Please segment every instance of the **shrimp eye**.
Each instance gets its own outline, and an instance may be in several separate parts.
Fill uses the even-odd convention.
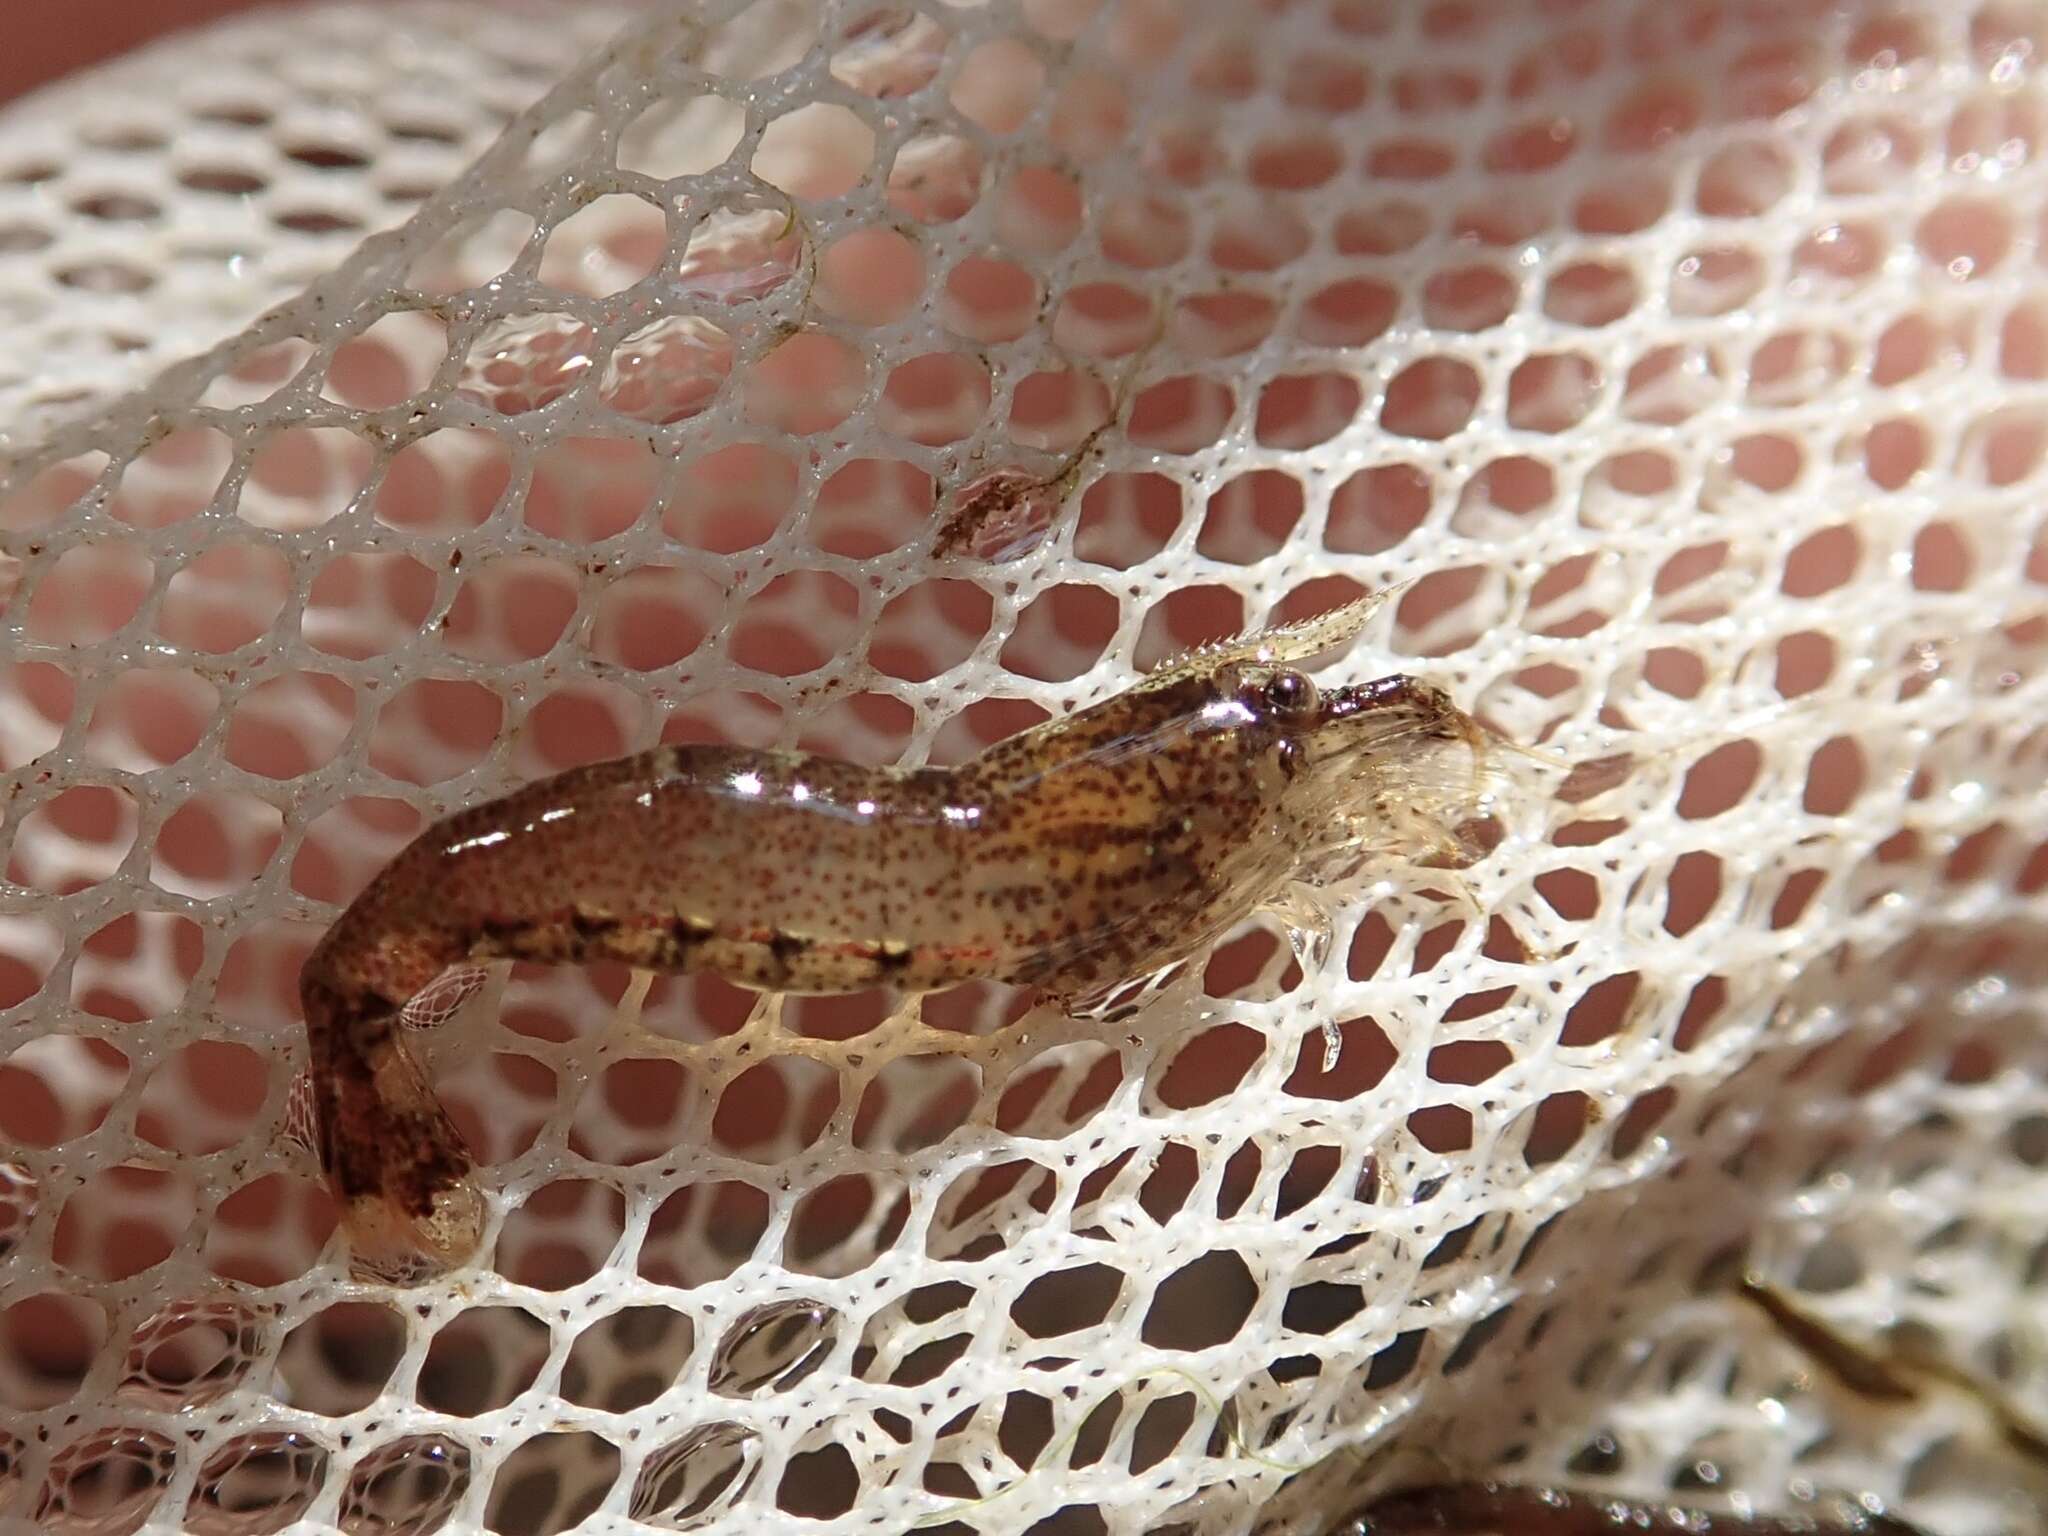
[[[1314,708],[1317,700],[1316,690],[1312,682],[1303,674],[1293,671],[1278,671],[1266,682],[1263,692],[1266,704],[1278,714],[1293,715],[1304,713]]]

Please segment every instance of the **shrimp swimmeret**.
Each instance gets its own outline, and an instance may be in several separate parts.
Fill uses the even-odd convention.
[[[1029,985],[1070,1008],[1195,955],[1307,873],[1357,850],[1440,851],[1479,787],[1488,734],[1434,686],[1406,676],[1321,688],[1295,666],[1354,637],[1379,597],[1196,653],[1097,705],[1022,733],[953,768],[868,768],[806,754],[715,745],[670,746],[546,778],[432,825],[371,882],[310,956],[301,978],[321,1153],[363,1262],[382,1250],[409,1264],[457,1259],[476,1243],[482,1215],[467,1151],[401,1036],[402,1007],[449,966],[495,958],[568,963],[604,958],[659,972],[707,971],[757,989],[820,995],[886,985],[914,993],[981,979]],[[1447,773],[1437,753],[1465,750],[1466,772]]]

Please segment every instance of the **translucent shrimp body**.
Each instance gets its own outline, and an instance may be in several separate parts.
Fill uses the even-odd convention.
[[[1290,667],[1354,635],[1373,599],[1322,618],[1196,654],[1101,704],[1019,735],[955,769],[864,768],[803,754],[717,746],[669,747],[544,779],[430,827],[369,885],[311,956],[301,976],[323,1157],[363,1259],[380,1252],[450,1257],[473,1243],[482,1207],[468,1181],[469,1157],[399,1035],[398,1010],[450,964],[504,958],[568,963],[603,958],[662,972],[707,971],[759,989],[831,994],[885,984],[915,993],[982,978],[1031,985],[1067,1004],[1175,963],[1209,945],[1323,855],[1367,841],[1399,841],[1418,754],[1445,743],[1480,749],[1477,727],[1434,688],[1403,676],[1323,691]]]

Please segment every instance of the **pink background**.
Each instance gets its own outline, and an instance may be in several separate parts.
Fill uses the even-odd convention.
[[[253,8],[257,0],[66,0],[60,4],[21,3],[9,6],[0,53],[0,101],[10,100],[37,86],[136,47],[150,39],[230,13]]]

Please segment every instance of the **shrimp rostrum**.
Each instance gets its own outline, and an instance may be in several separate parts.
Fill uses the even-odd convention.
[[[1095,706],[1011,737],[956,768],[867,768],[799,753],[711,745],[669,746],[545,779],[432,825],[370,883],[312,954],[301,976],[322,1156],[358,1246],[450,1256],[473,1243],[481,1219],[467,1152],[401,1037],[400,1009],[448,966],[494,959],[564,962],[607,959],[659,972],[707,971],[755,988],[818,995],[885,985],[914,993],[982,979],[1028,985],[1068,1008],[1195,955],[1306,873],[1374,849],[1408,849],[1447,837],[1443,807],[1476,795],[1489,736],[1434,686],[1407,676],[1322,688],[1296,667],[1354,637],[1377,598],[1199,652]]]

